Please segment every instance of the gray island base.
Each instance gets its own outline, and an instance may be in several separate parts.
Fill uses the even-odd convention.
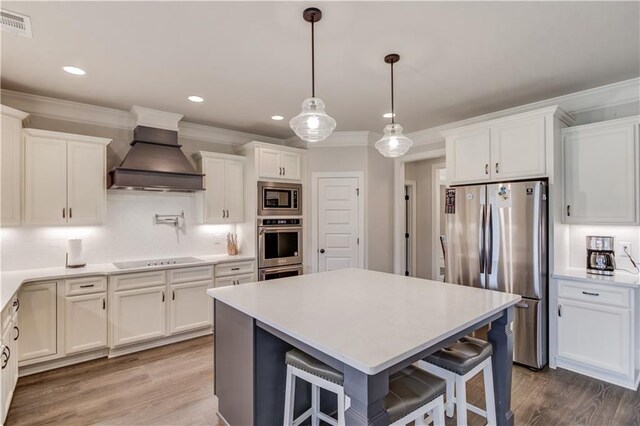
[[[207,292],[215,299],[214,392],[218,399],[218,412],[232,426],[266,425],[270,426],[283,424],[286,368],[285,353],[295,346],[343,373],[345,392],[352,404],[346,413],[346,425],[388,425],[389,421],[381,403],[388,392],[389,375],[419,360],[477,329],[490,323],[489,341],[493,344],[493,369],[498,425],[514,425],[514,418],[510,407],[512,374],[513,336],[509,326],[513,318],[513,306],[520,300],[520,296],[363,270],[350,269],[282,279],[230,288],[211,289]],[[310,405],[310,388],[299,380],[296,385],[295,414],[303,413]],[[322,391],[321,405],[323,412],[336,413],[336,399],[334,394]]]

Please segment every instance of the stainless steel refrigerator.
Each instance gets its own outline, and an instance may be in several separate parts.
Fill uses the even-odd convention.
[[[547,320],[547,285],[548,281],[547,266],[548,261],[547,248],[547,220],[546,183],[542,181],[522,182],[510,182],[482,185],[448,187],[446,191],[445,208],[447,240],[445,281],[458,284],[518,294],[524,299],[516,305],[513,326],[515,340],[513,361],[537,369],[546,365],[548,357]]]

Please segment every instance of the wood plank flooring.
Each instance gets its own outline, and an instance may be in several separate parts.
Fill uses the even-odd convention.
[[[207,336],[188,341],[112,359],[101,359],[21,378],[20,377],[6,425],[33,425],[44,424],[77,425],[101,424],[108,425],[209,425],[220,426],[224,424],[212,410],[213,400],[212,336]],[[640,394],[636,392],[563,370],[546,370],[536,373],[517,365],[514,369],[512,403],[517,425],[640,425]],[[481,374],[467,385],[470,402],[482,407],[484,396]],[[469,425],[483,425],[484,419],[469,412]],[[447,425],[454,425],[455,421],[448,418]]]

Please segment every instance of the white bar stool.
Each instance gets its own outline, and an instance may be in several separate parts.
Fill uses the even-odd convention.
[[[284,421],[284,426],[297,426],[310,417],[312,426],[319,426],[319,419],[332,425],[345,426],[345,412],[350,406],[348,397],[344,393],[342,373],[328,366],[320,361],[297,349],[292,349],[286,353],[287,372],[285,396]],[[415,421],[415,426],[424,426],[431,421],[437,426],[444,426],[445,422],[444,403],[444,395],[446,387],[445,381],[427,372],[415,367],[410,366],[391,375],[389,379],[389,394],[384,398],[383,405],[393,426],[405,425]],[[312,388],[311,407],[294,420],[295,381],[297,377],[310,383]],[[320,389],[325,389],[337,394],[338,400],[337,420],[320,411]]]
[[[418,367],[446,380],[446,412],[448,417],[453,417],[454,404],[456,408],[457,426],[467,426],[467,409],[487,419],[488,425],[492,426],[496,425],[495,399],[491,359],[492,353],[492,348],[491,344],[482,340],[470,337],[464,337],[457,342],[438,351],[417,363]],[[483,372],[485,395],[486,411],[468,403],[466,396],[466,383],[482,371]]]

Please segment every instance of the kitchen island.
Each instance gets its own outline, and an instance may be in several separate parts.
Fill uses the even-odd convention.
[[[381,403],[388,391],[389,375],[419,360],[476,329],[491,323],[489,339],[493,346],[493,365],[498,425],[512,425],[514,420],[510,407],[513,336],[509,326],[513,318],[513,308],[521,296],[359,269],[347,269],[224,288],[210,289],[206,292],[215,299],[214,391],[218,399],[218,411],[230,425],[282,425],[284,405],[285,373],[285,353],[294,346],[344,373],[344,391],[352,403],[345,415],[348,425],[386,425],[389,421]],[[309,407],[309,389],[301,385],[296,387],[296,413]],[[323,410],[335,410],[335,396],[327,394],[322,397]]]

